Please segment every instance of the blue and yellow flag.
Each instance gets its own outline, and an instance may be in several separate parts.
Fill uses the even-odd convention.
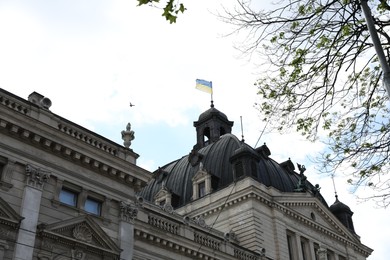
[[[196,79],[196,89],[212,94],[212,82],[210,81],[208,81],[200,79]]]

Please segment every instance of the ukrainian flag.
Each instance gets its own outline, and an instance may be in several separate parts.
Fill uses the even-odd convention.
[[[200,79],[196,79],[196,89],[212,94],[212,82],[210,81],[208,81]]]

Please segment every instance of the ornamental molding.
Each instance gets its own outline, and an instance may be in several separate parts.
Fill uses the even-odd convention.
[[[224,204],[226,205],[221,205],[215,206],[207,211],[200,214],[196,217],[202,216],[206,217],[207,215],[216,214],[222,210],[249,199],[255,199],[267,206],[276,210],[280,211],[285,216],[289,217],[296,220],[301,223],[330,237],[342,243],[352,247],[356,251],[357,251],[367,257],[371,254],[372,250],[359,242],[356,238],[351,236],[332,220],[328,213],[327,213],[320,207],[316,201],[304,202],[276,202],[272,197],[268,198],[260,195],[255,191],[250,191],[249,193],[243,194],[231,199]],[[310,206],[314,207],[327,219],[328,219],[337,232],[340,232],[340,234],[321,225],[309,218],[304,216],[289,208],[295,206]]]
[[[19,102],[6,96],[0,96],[0,104],[5,106],[9,108],[10,109],[15,110],[13,111],[26,115],[24,114],[28,114],[29,110],[27,107],[22,104],[22,102]]]
[[[135,205],[121,201],[119,204],[119,206],[120,212],[119,210],[121,220],[129,223],[134,224],[134,220],[137,218],[138,212],[138,207]]]
[[[39,224],[37,227],[37,233],[44,243],[51,244],[60,244],[71,249],[82,248],[84,253],[96,253],[109,256],[112,259],[119,259],[121,250],[117,245],[93,219],[93,218],[87,215],[83,215],[78,217],[49,224]],[[78,259],[77,257],[73,259]]]
[[[23,140],[28,141],[29,145],[32,145],[36,147],[50,152],[54,155],[60,156],[71,160],[100,174],[112,177],[122,182],[131,185],[137,189],[146,186],[147,182],[130,174],[113,167],[87,155],[64,145],[60,142],[58,140],[50,139],[32,131],[15,124],[2,119],[0,119],[0,131],[5,131]],[[63,132],[89,144],[97,148],[107,152],[116,157],[117,153],[115,149],[103,143],[100,143],[94,139],[86,137],[88,135],[83,135],[65,126],[60,124],[58,129]]]
[[[0,226],[4,226],[9,227],[12,229],[18,229],[20,225],[21,222],[24,218],[19,215],[5,200],[0,197]]]
[[[191,248],[180,243],[184,241],[181,237],[177,237],[178,241],[172,241],[169,236],[163,235],[161,237],[159,232],[148,231],[144,229],[139,229],[135,228],[134,232],[135,236],[141,239],[146,241],[155,243],[159,246],[171,251],[175,251],[181,254],[185,255],[194,259],[205,259],[210,260],[231,259],[254,260],[258,260],[262,259],[260,256],[252,251],[239,247],[232,245],[233,249],[230,254],[227,250],[225,253],[224,239],[219,239],[207,233],[195,232],[194,230],[194,236],[193,241],[198,244],[206,248],[200,252],[200,247],[193,247]],[[220,256],[218,253],[215,252],[220,252]],[[230,257],[225,256],[229,255]]]
[[[46,171],[40,168],[37,168],[28,164],[25,169],[26,173],[26,184],[31,187],[41,190],[43,189],[44,183],[48,182],[48,180],[50,177],[50,172],[48,171]]]
[[[198,248],[191,248],[168,239],[167,237],[161,237],[155,234],[152,234],[144,230],[136,229],[134,231],[134,235],[140,239],[145,240],[149,242],[153,242],[157,244],[161,247],[171,251],[173,250],[178,252],[178,254],[183,254],[193,258],[200,259],[215,260],[222,259],[220,258],[215,256],[215,254],[208,254],[204,252],[199,252]]]

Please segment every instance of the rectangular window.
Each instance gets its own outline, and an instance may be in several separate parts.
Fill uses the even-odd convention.
[[[85,202],[84,210],[90,213],[97,215],[101,215],[101,209],[102,203],[99,201],[95,199],[88,197]]]
[[[205,181],[201,182],[198,184],[198,190],[199,198],[200,198],[206,195],[206,192]]]
[[[62,188],[59,198],[60,202],[61,202],[68,205],[76,207],[77,205],[77,201],[78,193],[71,190],[70,189]]]
[[[3,172],[8,162],[7,163],[7,158],[0,156],[0,180],[3,180]]]
[[[334,252],[328,249],[327,252],[327,260],[334,260]]]
[[[289,260],[295,260],[296,258],[295,259],[295,254],[294,239],[293,234],[288,233],[287,236],[287,241],[289,257]]]
[[[315,243],[314,244],[314,248],[315,256],[315,260],[319,260],[319,258],[318,251],[320,247],[319,248],[319,244]]]
[[[302,256],[303,260],[307,260],[310,259],[310,253],[308,241],[307,239],[301,237],[301,248]]]

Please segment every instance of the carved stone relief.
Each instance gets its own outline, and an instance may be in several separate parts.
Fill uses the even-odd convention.
[[[30,165],[27,165],[26,168],[26,177],[27,175],[26,181],[27,183],[26,184],[32,187],[42,190],[43,188],[44,183],[47,182],[50,176],[49,172],[38,168],[36,168]]]
[[[135,206],[125,202],[121,201],[120,204],[120,216],[122,220],[131,223],[133,223],[134,219],[136,218],[138,213],[138,209]]]

